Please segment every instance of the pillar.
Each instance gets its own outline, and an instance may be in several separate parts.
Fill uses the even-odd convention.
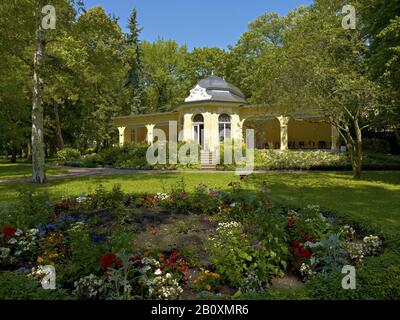
[[[280,133],[281,137],[280,150],[284,151],[289,149],[288,146],[288,124],[290,119],[289,117],[279,116],[278,119],[280,123]]]
[[[338,151],[339,149],[338,143],[339,133],[336,127],[332,125],[331,142],[331,150],[334,151]]]
[[[125,131],[126,127],[118,127],[119,133],[119,145],[122,146],[124,145],[125,141]]]
[[[204,120],[204,142],[205,144],[204,149],[209,151],[211,152],[215,152],[219,146],[219,122],[218,124],[219,118],[219,114],[217,113],[210,113],[206,112],[208,113],[203,114]]]
[[[244,120],[241,120],[239,115],[235,114],[231,115],[231,136],[234,141],[241,141],[242,144],[243,142],[243,126]]]
[[[153,144],[154,140],[154,136],[153,133],[155,125],[153,124],[148,124],[147,126],[146,124],[147,134],[147,143],[149,144]]]
[[[183,118],[184,123],[183,124],[183,134],[182,141],[187,142],[191,141],[194,138],[192,137],[193,125],[192,120],[193,114],[189,113],[190,114],[185,114]]]

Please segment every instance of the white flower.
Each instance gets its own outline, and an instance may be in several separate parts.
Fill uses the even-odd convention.
[[[15,236],[21,236],[23,233],[23,231],[19,229],[17,229],[16,233],[15,231]]]
[[[163,272],[159,269],[157,269],[154,274],[158,276],[160,276],[162,273]]]
[[[76,200],[78,203],[82,203],[87,201],[87,197],[83,196],[79,196],[81,197],[76,198]]]
[[[18,242],[17,241],[15,238],[12,238],[8,240],[8,243],[12,245]]]

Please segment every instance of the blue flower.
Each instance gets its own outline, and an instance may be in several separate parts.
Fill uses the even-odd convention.
[[[54,223],[49,223],[51,224],[47,224],[45,227],[46,230],[55,230],[57,227],[58,226]]]
[[[103,243],[107,241],[107,237],[103,235],[95,235],[95,234],[91,236],[92,243],[93,242],[99,244]]]
[[[36,229],[41,229],[42,228],[42,224],[40,223],[36,225],[35,226]]]
[[[62,222],[64,222],[68,220],[69,218],[69,216],[65,214],[64,214],[60,216],[59,220]]]
[[[44,237],[46,235],[46,231],[44,230],[42,231],[39,233],[38,232],[39,237]]]

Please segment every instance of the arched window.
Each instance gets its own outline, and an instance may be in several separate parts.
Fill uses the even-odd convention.
[[[223,114],[219,116],[219,127],[220,141],[222,142],[226,139],[230,139],[231,137],[231,120],[230,116],[226,114]]]
[[[193,140],[198,142],[203,148],[204,146],[204,119],[203,115],[199,114],[198,114],[194,116],[192,121],[193,123]]]
[[[193,122],[194,123],[195,123],[199,124],[204,123],[204,119],[203,115],[199,114],[198,113],[195,117],[194,115]]]

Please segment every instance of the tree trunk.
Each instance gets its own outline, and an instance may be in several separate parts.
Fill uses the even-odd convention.
[[[45,153],[44,146],[43,127],[44,129],[43,120],[42,88],[42,79],[40,73],[45,52],[45,38],[44,31],[41,26],[39,26],[36,35],[36,50],[34,56],[33,81],[32,113],[32,178],[33,182],[42,184],[46,181],[45,172]]]
[[[11,163],[16,163],[17,161],[17,148],[14,144],[12,147],[11,158]]]
[[[32,154],[31,141],[28,141],[27,146],[27,152],[26,156],[28,161],[31,161],[32,159]]]
[[[397,142],[399,147],[400,147],[400,136],[399,129],[396,127],[394,127],[394,131]]]
[[[59,105],[57,101],[54,101],[53,103],[55,119],[56,131],[56,145],[58,149],[63,149],[65,145],[64,146],[64,142],[62,132],[59,115]]]
[[[362,166],[362,161],[363,157],[362,150],[362,135],[357,119],[354,123],[355,136],[353,149],[352,156],[352,163],[353,175],[354,179],[358,179],[357,180],[361,178]]]

